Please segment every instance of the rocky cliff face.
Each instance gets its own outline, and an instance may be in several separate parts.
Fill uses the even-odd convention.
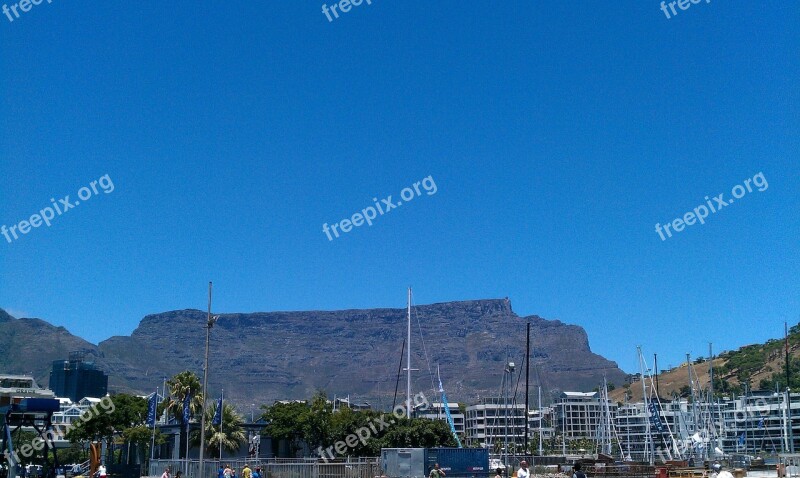
[[[403,341],[406,335],[406,309],[369,309],[359,310],[223,314],[212,330],[209,390],[214,397],[224,387],[226,397],[247,406],[285,398],[307,398],[317,389],[386,407],[392,404]],[[452,302],[413,307],[412,312],[412,367],[421,369],[413,374],[412,389],[432,394],[431,374],[439,363],[443,382],[451,400],[470,402],[480,397],[498,395],[507,354],[521,368],[525,351],[525,324],[530,320],[532,344],[531,384],[541,383],[545,392],[593,389],[606,376],[610,382],[621,384],[626,374],[613,363],[591,352],[585,331],[580,327],[536,317],[518,317],[507,299]],[[146,316],[130,337],[113,337],[95,346],[73,336],[71,341],[56,338],[68,332],[51,327],[27,338],[39,347],[59,344],[52,360],[66,357],[70,350],[84,350],[111,375],[110,386],[125,391],[150,391],[162,382],[163,377],[188,369],[202,376],[206,314],[198,310],[181,310]],[[7,348],[0,355],[5,371],[20,370]],[[0,321],[0,327],[20,327],[25,320]],[[34,369],[40,379],[50,363],[38,363]],[[406,386],[401,378],[401,397]],[[32,356],[27,366],[34,366]]]

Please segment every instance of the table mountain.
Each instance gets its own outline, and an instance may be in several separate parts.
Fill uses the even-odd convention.
[[[279,399],[308,398],[316,389],[386,408],[392,404],[406,327],[406,309],[369,309],[361,310],[248,313],[222,314],[212,330],[209,394],[216,397],[224,387],[226,396],[246,408]],[[424,391],[432,400],[432,374],[438,363],[449,399],[471,403],[481,397],[498,396],[507,356],[522,369],[525,346],[525,323],[531,322],[532,352],[531,383],[537,386],[539,378],[545,392],[554,393],[560,390],[589,390],[601,383],[604,374],[611,383],[622,384],[626,375],[615,363],[591,352],[586,333],[581,327],[535,316],[519,317],[512,310],[508,298],[431,304],[413,307],[412,368],[421,369],[413,373],[412,387],[415,392]],[[149,392],[162,383],[163,378],[189,368],[202,377],[206,313],[199,310],[180,310],[146,316],[130,336],[114,336],[96,346],[38,319],[0,319],[0,332],[9,345],[49,351],[45,356],[14,352],[13,346],[0,348],[0,361],[5,372],[33,372],[45,385],[50,360],[65,358],[71,350],[82,350],[110,375],[110,387],[122,391]],[[406,385],[402,377],[399,389],[401,398]]]

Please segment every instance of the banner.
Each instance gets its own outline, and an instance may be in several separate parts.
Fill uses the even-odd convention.
[[[662,422],[660,418],[659,411],[656,406],[654,402],[649,402],[649,409],[651,413],[650,416],[650,420],[653,426],[659,434],[664,432],[664,427]]]
[[[146,423],[146,427],[154,427],[156,419],[157,411],[157,402],[158,394],[156,391],[151,397],[148,401],[148,409]]]
[[[189,393],[187,393],[184,399],[183,410],[183,419],[184,425],[188,428],[190,417],[190,403],[191,397]]]
[[[223,404],[223,399],[221,396],[218,401],[216,410],[212,421],[212,425],[216,426],[220,425],[222,420]]]

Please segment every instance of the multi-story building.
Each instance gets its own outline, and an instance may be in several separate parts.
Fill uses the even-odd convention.
[[[567,440],[586,439],[596,440],[599,435],[605,407],[602,403],[597,392],[563,392],[554,405],[555,415],[555,423],[559,433]],[[608,407],[612,421],[616,418],[617,405],[609,402]]]
[[[541,435],[543,440],[549,440],[554,436],[555,430],[553,426],[554,421],[553,416],[555,410],[551,407],[543,407],[540,409],[536,409],[528,411],[528,432],[530,440]]]
[[[463,439],[465,436],[465,416],[459,408],[458,403],[452,402],[448,402],[447,407],[453,420],[455,431]],[[433,402],[429,408],[423,412],[418,412],[417,417],[438,420],[447,420],[446,413],[442,402]]]
[[[723,437],[719,441],[723,450],[728,453],[767,453],[788,452],[791,448],[788,437],[793,437],[794,449],[800,451],[800,393],[791,393],[791,410],[786,409],[786,394],[763,391],[756,391],[740,397],[723,402],[720,413],[721,419],[717,418],[714,422],[721,432],[716,435]],[[788,419],[791,414],[792,430],[789,434]]]
[[[76,402],[85,397],[101,398],[107,394],[108,384],[108,376],[92,362],[84,362],[84,353],[74,352],[70,354],[69,360],[60,360],[52,362],[52,366],[49,381],[49,386],[58,397],[69,398],[72,402]]]
[[[696,440],[692,441],[691,436],[698,432],[698,428],[694,423],[699,423],[699,419],[693,418],[700,416],[696,407],[684,400],[666,401],[654,401],[646,407],[643,402],[625,404],[618,407],[615,420],[617,439],[623,455],[637,461],[648,461],[650,456],[662,454],[666,458],[671,458],[676,446],[681,443],[685,450],[697,448],[696,444],[701,442]],[[658,418],[651,412],[650,408],[657,411]],[[686,453],[687,457],[694,453]]]
[[[480,403],[466,407],[465,435],[467,446],[474,446],[487,447],[493,450],[497,448],[502,449],[506,443],[519,447],[524,446],[527,415],[524,404],[515,404],[510,400],[503,398],[484,398]]]
[[[101,402],[101,398],[85,397],[76,402],[72,402],[69,398],[57,398],[60,402],[60,411],[53,413],[52,422],[55,425],[60,425],[71,426],[73,422],[77,420],[80,415]]]

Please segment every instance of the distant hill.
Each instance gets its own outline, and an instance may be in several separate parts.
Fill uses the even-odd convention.
[[[284,398],[307,398],[317,389],[386,407],[392,404],[406,323],[406,309],[367,309],[359,310],[222,314],[212,331],[209,389],[212,396],[224,387],[226,397],[247,407]],[[449,399],[469,402],[499,393],[507,352],[520,367],[525,349],[525,323],[532,323],[532,385],[540,377],[544,391],[554,394],[562,390],[590,390],[601,383],[604,375],[613,383],[622,384],[626,375],[615,363],[591,352],[587,335],[581,327],[535,316],[518,317],[506,298],[442,303],[413,307],[412,367],[421,369],[414,373],[413,389],[433,394],[426,353],[434,373],[438,362]],[[163,377],[188,369],[202,376],[206,313],[198,310],[181,310],[146,316],[130,336],[112,337],[96,346],[38,319],[0,318],[0,329],[5,347],[0,347],[0,367],[7,372],[32,372],[45,386],[51,360],[65,359],[70,351],[82,350],[110,375],[110,387],[122,391],[150,392],[162,383]],[[419,333],[420,327],[424,338],[424,349]]]
[[[695,359],[692,364],[693,375],[697,381],[696,389],[707,389],[710,381],[710,368],[713,364],[714,378],[715,395],[733,395],[743,393],[745,385],[751,390],[775,390],[776,385],[782,390],[786,388],[785,369],[785,339],[772,339],[763,344],[754,344],[743,346],[736,350],[723,352],[711,362],[704,358]],[[658,377],[659,392],[662,399],[688,395],[689,379],[689,368],[686,362],[677,367],[663,372]],[[789,330],[790,371],[791,387],[794,391],[800,388],[800,324]],[[624,402],[626,392],[632,401],[642,400],[642,391],[641,382],[636,382],[627,387],[616,388],[608,394],[611,399],[618,402]]]

